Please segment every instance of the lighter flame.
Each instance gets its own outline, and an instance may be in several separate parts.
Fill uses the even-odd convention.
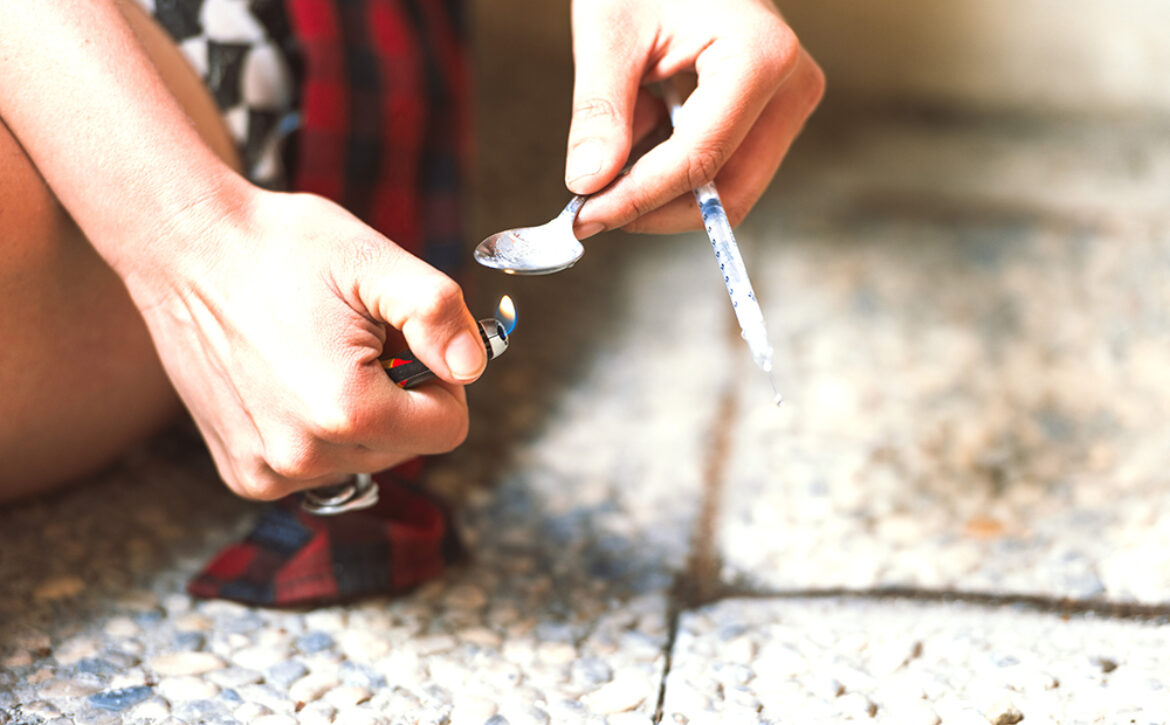
[[[505,333],[510,335],[516,326],[516,319],[517,317],[514,302],[508,295],[504,295],[499,302],[495,317],[505,327]]]

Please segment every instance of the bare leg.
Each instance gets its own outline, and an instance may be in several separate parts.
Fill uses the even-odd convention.
[[[181,407],[156,357],[145,327],[119,279],[97,255],[57,201],[17,141],[0,119],[0,351],[0,500],[43,492],[111,463],[130,446],[158,430],[176,416]],[[125,2],[122,9],[169,86],[185,108],[207,143],[223,157],[235,160],[235,149],[208,92],[165,33],[138,7]]]

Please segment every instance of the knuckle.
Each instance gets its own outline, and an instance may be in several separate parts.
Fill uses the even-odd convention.
[[[239,472],[226,482],[230,489],[242,498],[261,501],[270,501],[283,497],[287,491],[275,477],[270,467],[265,464],[258,458],[247,472]]]
[[[310,417],[310,430],[315,437],[331,443],[349,443],[358,437],[363,426],[360,414],[355,406],[343,402],[320,406]]]
[[[653,211],[656,207],[652,204],[650,199],[643,195],[635,195],[630,198],[628,203],[630,210],[629,216],[632,221],[623,226],[628,232],[632,223]]]
[[[578,122],[605,121],[619,118],[618,106],[610,99],[599,96],[591,96],[575,102],[572,111],[573,120]]]
[[[760,51],[754,59],[753,64],[760,76],[779,83],[793,71],[800,57],[801,45],[793,30],[777,17],[774,22],[759,27],[760,37]]]
[[[808,76],[806,83],[807,103],[810,110],[818,106],[825,94],[827,81],[824,72],[818,64],[810,58]]]
[[[367,238],[358,237],[351,240],[341,248],[352,269],[369,269],[379,262],[385,254],[385,247],[377,241]]]
[[[342,271],[338,278],[351,278],[357,270],[379,269],[386,266],[386,260],[388,245],[386,241],[373,235],[359,234],[352,235],[332,244],[332,251],[330,257],[334,264],[335,271]]]
[[[703,145],[695,148],[688,154],[686,171],[689,189],[695,189],[714,180],[718,172],[722,167],[726,159],[726,153],[721,147],[713,145]]]
[[[470,424],[467,410],[463,409],[457,412],[451,411],[445,414],[441,420],[435,420],[428,427],[425,437],[416,439],[410,450],[412,454],[433,455],[447,453],[454,450],[464,443],[468,436]]]
[[[312,445],[306,442],[288,439],[266,445],[265,456],[265,462],[274,475],[282,479],[299,480],[311,478],[324,472],[317,469],[316,464],[316,456]]]
[[[430,288],[419,303],[418,316],[427,321],[438,320],[451,314],[452,310],[462,306],[463,302],[462,291],[458,284],[448,277],[443,276],[431,284]]]
[[[469,423],[467,415],[463,415],[456,424],[452,425],[448,431],[439,439],[439,453],[444,453],[452,451],[464,443],[467,438],[469,430]]]

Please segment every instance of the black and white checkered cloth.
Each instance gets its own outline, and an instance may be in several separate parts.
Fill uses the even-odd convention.
[[[283,158],[284,140],[296,129],[298,84],[295,77],[296,57],[293,41],[282,0],[136,0],[170,35],[208,87],[237,146],[247,175],[256,183],[269,188],[287,188],[287,175]]]

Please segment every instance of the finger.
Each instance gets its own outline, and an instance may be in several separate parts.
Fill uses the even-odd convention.
[[[281,417],[263,416],[253,420],[258,432],[256,450],[240,451],[238,443],[230,449],[218,435],[201,425],[224,481],[237,495],[258,500],[274,500],[294,491],[329,484],[350,473],[380,471],[417,456],[449,452],[463,442],[468,432],[468,412],[463,387],[435,380],[413,391],[403,391],[389,381],[381,365],[375,362],[329,394],[314,397],[322,404]]]
[[[264,469],[259,473],[251,476],[251,482],[247,489],[248,493],[242,494],[237,489],[236,493],[246,498],[262,501],[274,501],[299,491],[335,484],[353,474],[338,472],[312,478],[293,479],[282,477],[270,469]]]
[[[738,226],[767,188],[792,144],[823,96],[825,85],[824,75],[811,56],[802,51],[796,68],[760,115],[755,126],[719,173],[716,183],[732,226]],[[688,192],[677,197],[658,209],[636,219],[624,227],[625,231],[641,233],[676,233],[701,227],[702,223],[693,194]]]
[[[636,159],[670,135],[666,109],[661,100],[643,88],[639,92],[633,116],[632,139],[632,148],[628,159]],[[582,225],[575,219],[574,234],[581,241],[603,230],[603,226],[599,224]]]
[[[632,159],[636,159],[640,153],[644,154],[650,148],[639,148],[643,142],[660,142],[670,135],[669,120],[666,107],[663,101],[644,87],[639,90],[633,116],[632,135],[632,147],[631,156],[627,158],[626,164]]]
[[[370,425],[351,431],[341,431],[342,435],[333,439],[343,443],[356,444],[357,452],[345,451],[345,455],[354,456],[364,467],[352,470],[380,470],[394,464],[392,458],[404,452],[416,455],[445,453],[460,445],[466,437],[469,425],[468,408],[463,386],[435,380],[408,390],[402,389],[391,383],[381,365],[376,363],[362,370],[361,388],[365,391],[361,404],[370,406],[373,420]],[[347,465],[353,466],[355,461],[347,461]]]
[[[302,418],[290,416],[288,420],[270,418],[259,422],[263,450],[252,456],[241,456],[245,470],[236,470],[235,476],[249,498],[271,498],[351,473],[383,470],[414,456],[448,452],[464,441],[468,428],[468,412],[463,387],[435,381],[408,392],[390,384],[380,364],[360,371],[344,392],[334,392],[329,407],[306,412]],[[249,467],[246,463],[250,460],[257,462]]]
[[[358,302],[375,317],[401,331],[411,352],[440,378],[453,383],[468,383],[478,378],[486,367],[487,357],[476,322],[466,307],[460,287],[450,278],[387,240],[381,239],[361,247],[342,263],[341,277],[350,279]],[[375,365],[376,351],[369,360],[361,360],[363,365]],[[344,295],[345,285],[339,283]]]
[[[437,381],[433,381],[406,392],[395,386],[372,388],[383,392],[374,392],[362,403],[370,409],[372,424],[353,430],[319,431],[319,441],[333,440],[331,444],[324,444],[319,452],[319,469],[309,472],[316,475],[331,471],[380,471],[416,455],[431,455],[449,452],[462,443],[468,433],[468,408],[463,387]],[[385,372],[380,369],[373,374],[385,377]]]
[[[647,52],[636,31],[643,23],[632,22],[622,3],[593,1],[573,3],[572,19],[575,74],[572,117],[569,134],[565,177],[568,188],[576,194],[589,194],[600,190],[616,176],[624,165],[631,146],[634,109]]]
[[[299,475],[292,477],[281,475],[268,463],[263,450],[247,451],[233,450],[214,427],[196,417],[195,421],[207,444],[221,478],[230,490],[243,498],[266,501],[279,499],[295,491],[335,482],[339,477],[339,472],[327,471],[319,476]]]
[[[271,418],[261,421],[267,445],[269,438],[277,443],[265,446],[269,459],[293,458],[293,463],[281,474],[290,477],[318,476],[333,470],[379,470],[379,454],[391,455],[400,453],[427,454],[446,452],[458,445],[466,437],[468,412],[464,390],[461,385],[435,380],[409,390],[401,389],[390,380],[375,351],[360,345],[339,356],[332,374],[315,379],[311,393],[301,396],[302,407],[286,419]],[[352,460],[352,450],[360,448],[376,457],[361,461],[362,468],[352,468],[358,461]],[[293,446],[291,451],[271,450],[282,445]],[[268,430],[278,430],[278,436],[269,435]],[[340,462],[338,456],[349,457]]]
[[[582,226],[600,224],[607,229],[625,225],[715,178],[743,141],[796,63],[799,47],[788,28],[777,19],[773,38],[755,35],[757,48],[750,52],[726,38],[717,40],[701,52],[695,64],[700,78],[696,90],[684,103],[671,138],[648,153],[631,168],[630,173],[590,200],[580,212],[579,221]]]

